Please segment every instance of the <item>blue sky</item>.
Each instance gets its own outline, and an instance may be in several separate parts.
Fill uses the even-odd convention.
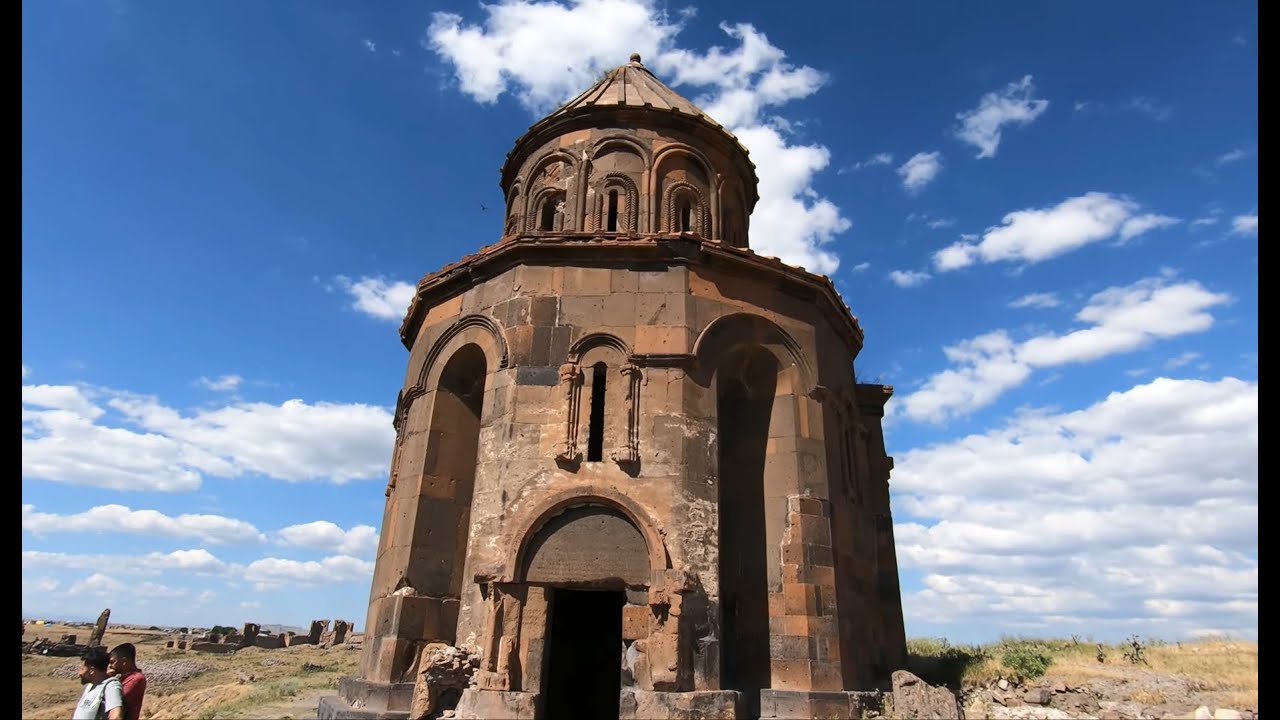
[[[762,199],[752,217],[751,247],[831,277],[867,333],[858,375],[895,386],[886,429],[908,635],[983,642],[1005,634],[1180,637],[1257,634],[1257,247],[1257,3],[851,3],[828,7],[772,3],[661,4],[639,0],[451,2],[95,3],[23,2],[22,98],[23,614],[91,618],[108,605],[119,622],[208,625],[346,618],[363,627],[393,432],[389,417],[408,359],[396,332],[416,280],[499,237],[501,218],[498,169],[513,142],[535,120],[637,50],[656,74],[736,132],[759,167]]]

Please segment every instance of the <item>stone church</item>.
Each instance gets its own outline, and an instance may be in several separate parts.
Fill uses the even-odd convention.
[[[530,128],[507,155],[500,177],[506,211],[500,240],[422,279],[399,332],[411,355],[394,414],[396,437],[359,671],[320,705],[321,717],[410,717],[615,718],[858,717],[864,692],[884,688],[905,659],[904,631],[881,421],[892,387],[857,382],[854,365],[864,333],[828,278],[752,252],[747,237],[759,181],[746,148],[715,120],[661,82],[636,56]]]

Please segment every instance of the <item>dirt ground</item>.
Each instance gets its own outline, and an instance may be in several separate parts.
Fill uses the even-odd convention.
[[[308,645],[277,649],[248,648],[226,656],[164,649],[169,632],[109,626],[103,643],[109,647],[127,641],[137,646],[138,662],[149,679],[141,717],[159,720],[175,718],[313,718],[320,696],[336,694],[338,679],[358,673],[360,652],[347,644],[326,649]],[[37,720],[63,720],[70,717],[82,690],[78,677],[79,658],[22,655],[22,717]],[[25,643],[40,638],[56,640],[64,634],[75,633],[79,642],[86,642],[90,629],[52,624],[43,626],[28,625]]]
[[[1204,705],[1211,713],[1223,708],[1238,710],[1244,718],[1258,715],[1257,643],[1209,641],[1151,648],[1149,663],[1134,664],[1113,653],[1101,664],[1089,650],[1059,655],[1043,678],[1002,691],[997,685],[1002,673],[997,662],[973,678],[961,695],[969,717],[1016,718],[1161,718],[1194,717],[1194,710]],[[350,645],[326,649],[309,645],[270,650],[252,647],[226,656],[164,649],[168,632],[109,627],[104,642],[109,647],[126,641],[137,645],[139,663],[148,676],[148,689],[141,717],[156,720],[183,718],[314,718],[320,696],[335,694],[339,678],[357,674],[360,653]],[[79,659],[22,655],[22,718],[60,720],[70,717],[81,690],[77,675]],[[1030,707],[1019,700],[1031,687],[1066,688],[1054,701],[1091,696],[1088,708],[1063,712],[1052,707]],[[88,638],[89,628],[51,625],[29,626],[24,642],[76,633],[81,643]]]

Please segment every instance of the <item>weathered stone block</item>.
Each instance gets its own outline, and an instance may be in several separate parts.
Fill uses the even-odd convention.
[[[648,606],[640,606],[628,605],[623,607],[623,616],[622,639],[627,640],[643,639],[649,636],[649,624],[653,613]]]
[[[706,691],[673,693],[623,689],[620,699],[619,716],[621,720],[646,720],[656,718],[667,718],[673,720],[732,720],[738,717],[739,693],[732,691]]]

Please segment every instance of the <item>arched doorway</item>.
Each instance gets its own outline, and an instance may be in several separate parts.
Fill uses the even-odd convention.
[[[547,665],[543,683],[543,713],[546,718],[618,718],[621,683],[623,636],[622,619],[627,589],[647,586],[650,574],[648,545],[637,526],[617,508],[598,505],[578,505],[547,520],[530,539],[525,552],[523,574],[526,584],[544,587],[549,602],[544,657]]]

